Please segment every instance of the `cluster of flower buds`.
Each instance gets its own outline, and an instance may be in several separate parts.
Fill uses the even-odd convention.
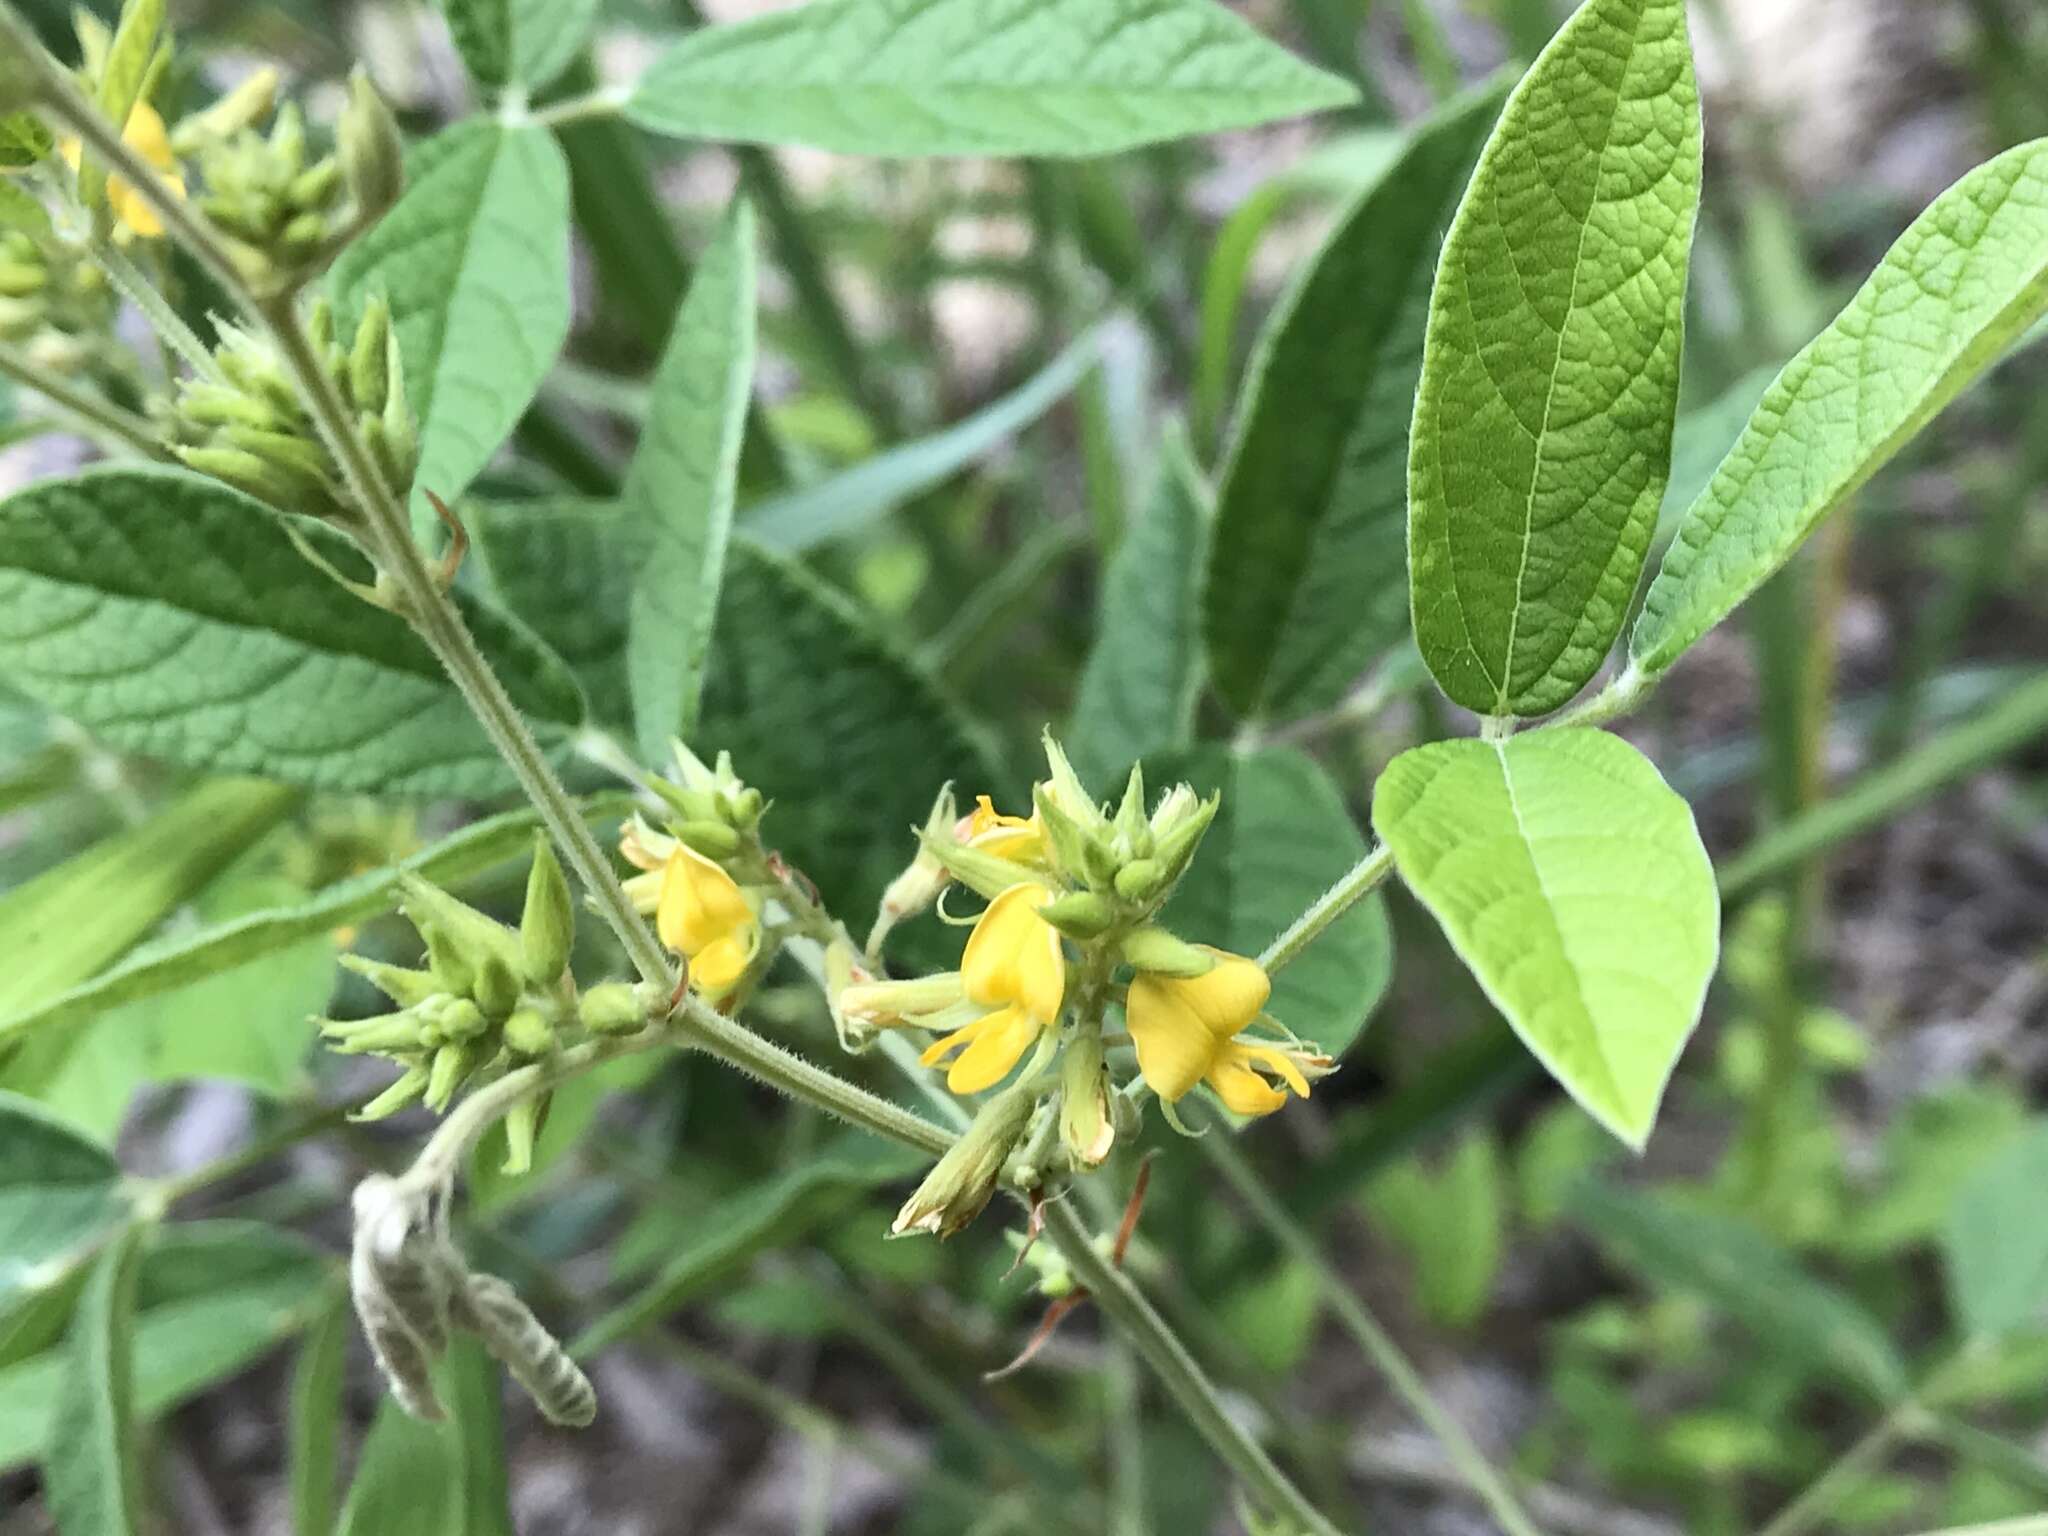
[[[416,876],[404,876],[402,909],[426,944],[426,968],[409,969],[350,955],[342,961],[399,1005],[394,1012],[363,1020],[317,1020],[330,1047],[341,1053],[383,1055],[403,1068],[399,1079],[358,1113],[361,1120],[381,1119],[419,1100],[438,1113],[466,1086],[556,1052],[568,1031],[604,1035],[642,1028],[660,1002],[640,988],[620,982],[592,988],[579,997],[568,972],[575,920],[571,892],[551,849],[541,840],[536,846],[520,927],[513,930]],[[542,1096],[524,1100],[506,1117],[507,1173],[526,1171],[546,1104]]]
[[[7,206],[0,203],[0,341],[20,348],[40,369],[67,377],[86,372],[115,351],[109,345],[118,308],[117,297],[100,269],[77,248],[51,237],[47,224],[5,228]]]
[[[348,102],[337,125],[334,152],[313,158],[303,117],[292,104],[279,111],[267,137],[254,126],[267,112],[274,81],[256,81],[226,97],[198,117],[181,122],[172,136],[173,148],[195,155],[203,189],[197,201],[202,211],[235,242],[237,258],[253,281],[300,280],[324,268],[344,245],[386,212],[402,190],[402,148],[396,122],[360,68],[351,78]]]
[[[189,467],[229,483],[282,510],[333,521],[346,521],[350,504],[338,468],[311,421],[274,345],[266,334],[225,325],[215,355],[222,378],[189,377],[181,381],[169,413],[174,450]],[[401,494],[409,489],[420,458],[417,424],[406,394],[401,357],[387,301],[378,296],[367,303],[346,348],[336,337],[334,310],[324,297],[308,310],[308,329],[317,354],[391,489]]]
[[[1264,1013],[1271,983],[1256,961],[1181,939],[1157,917],[1192,861],[1220,803],[1177,784],[1148,810],[1142,772],[1135,768],[1114,811],[1090,797],[1056,742],[1047,737],[1048,777],[1035,786],[1031,817],[1002,816],[985,797],[963,817],[949,792],[942,792],[920,836],[920,852],[886,893],[867,957],[873,965],[889,927],[938,900],[954,882],[988,899],[964,947],[959,970],[913,980],[835,980],[832,1004],[844,1038],[859,1046],[881,1028],[912,1028],[937,1034],[922,1059],[946,1068],[948,1088],[966,1096],[1015,1080],[985,1103],[960,1144],[939,1163],[896,1219],[896,1230],[948,1234],[973,1217],[1001,1179],[1028,1189],[1050,1172],[1097,1167],[1136,1123],[1135,1086],[1150,1089],[1173,1120],[1173,1104],[1203,1083],[1235,1114],[1268,1114],[1333,1067],[1329,1059]],[[1129,1088],[1116,1085],[1113,1052],[1126,1043],[1105,1031],[1119,1002],[1137,1071]]]

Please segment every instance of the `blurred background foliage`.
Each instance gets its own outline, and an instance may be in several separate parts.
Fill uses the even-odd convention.
[[[1723,971],[1646,1157],[1630,1159],[1537,1073],[1427,921],[1398,893],[1294,973],[1307,1034],[1370,1023],[1313,1100],[1231,1144],[1159,1136],[1132,1266],[1233,1396],[1355,1528],[1454,1533],[1491,1527],[1352,1341],[1361,1300],[1555,1531],[1639,1533],[1935,1529],[2048,1508],[2048,1359],[2043,1020],[2048,1011],[2047,400],[2039,351],[2022,351],[1936,423],[1627,726],[1696,807],[1728,901]],[[331,1529],[359,1532],[1222,1531],[1236,1528],[1224,1478],[1119,1347],[1077,1317],[1026,1372],[983,1383],[1029,1336],[1040,1306],[994,1216],[951,1244],[881,1240],[908,1166],[698,1060],[624,1062],[556,1097],[537,1174],[514,1184],[480,1158],[466,1241],[597,1357],[600,1427],[569,1437],[499,1403],[491,1372],[458,1360],[460,1430],[426,1432],[383,1413],[337,1307],[331,1264],[348,1183],[402,1155],[411,1122],[364,1133],[318,1106],[356,1101],[374,1080],[312,1052],[307,1013],[371,1011],[372,996],[332,968],[339,947],[408,959],[369,872],[476,823],[441,869],[474,899],[515,910],[526,827],[476,803],[373,804],[176,774],[101,747],[26,704],[0,704],[0,1014],[19,1020],[80,985],[247,914],[272,937],[242,965],[7,1046],[0,1086],[35,1098],[180,1198],[181,1221],[143,1264],[137,1362],[165,1528],[197,1532]],[[1198,935],[1255,949],[1355,858],[1374,772],[1404,745],[1461,729],[1400,644],[1304,710],[1241,721],[1204,685],[1196,599],[1213,482],[1256,329],[1323,233],[1431,107],[1543,46],[1560,0],[1256,0],[1247,18],[1362,87],[1357,109],[1307,122],[1077,163],[884,162],[659,143],[612,118],[564,125],[576,216],[574,333],[566,355],[471,498],[486,580],[583,671],[602,714],[623,634],[574,529],[618,489],[668,322],[730,192],[745,190],[764,225],[763,364],[743,467],[742,532],[803,562],[805,597],[776,566],[733,573],[704,734],[779,799],[770,821],[858,926],[940,778],[1016,795],[1044,723],[1073,724],[1076,760],[1106,795],[1141,739],[1153,776],[1227,789],[1209,882],[1180,898]],[[1829,318],[1912,215],[1968,165],[2048,128],[2048,15],[2029,0],[1697,0],[1710,147],[1673,497],[1682,509],[1779,365]],[[199,103],[258,59],[283,61],[318,115],[359,57],[422,136],[470,104],[442,18],[418,5],[204,0],[179,9],[180,91]],[[0,1534],[48,1528],[33,1473],[78,1275],[14,1292],[0,1330]],[[700,12],[692,0],[605,0],[593,47],[554,91],[623,75]],[[70,469],[84,451],[18,395],[0,391],[0,485]],[[1096,665],[1123,625],[1141,630],[1185,710],[1135,726]],[[832,1040],[813,993],[792,978],[760,1011],[816,1055]],[[833,614],[873,631],[853,667]],[[61,46],[69,14],[28,6]],[[928,922],[904,953],[946,953]]]

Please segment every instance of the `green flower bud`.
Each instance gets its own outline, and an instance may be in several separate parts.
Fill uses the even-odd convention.
[[[284,192],[287,205],[309,213],[319,213],[328,208],[341,188],[342,176],[339,162],[332,158],[326,158],[312,165],[294,177]]]
[[[318,212],[307,212],[291,219],[280,232],[276,242],[279,254],[298,260],[303,260],[317,253],[327,240],[327,220]]]
[[[229,447],[208,447],[194,448],[181,446],[173,450],[182,462],[197,472],[211,476],[275,507],[292,510],[307,509],[309,500],[316,497],[314,489],[302,478],[289,473],[242,449]]]
[[[471,1072],[478,1054],[474,1046],[467,1042],[452,1042],[440,1047],[433,1056],[424,1097],[426,1106],[437,1113],[444,1111]]]
[[[1117,913],[1113,903],[1100,894],[1090,891],[1068,893],[1038,909],[1038,915],[1053,926],[1069,936],[1083,942],[1099,937],[1115,924]]]
[[[1122,940],[1121,951],[1123,959],[1139,971],[1180,978],[1191,978],[1207,974],[1216,965],[1216,956],[1211,952],[1180,939],[1162,927],[1150,926],[1134,930]]]
[[[444,996],[430,1001],[422,1010],[428,1020],[437,1044],[452,1041],[475,1040],[489,1031],[489,1021],[477,1003],[466,997]]]
[[[578,1005],[578,1016],[585,1029],[594,1035],[633,1034],[647,1025],[652,1014],[639,986],[622,982],[599,984],[583,992]]]
[[[441,993],[441,987],[429,972],[403,968],[376,961],[354,953],[341,955],[339,962],[343,967],[364,978],[402,1007],[410,1008],[425,1003]]]
[[[574,938],[575,914],[573,895],[551,845],[545,837],[537,835],[519,932],[527,983],[542,988],[554,986],[568,968]]]
[[[1128,779],[1125,792],[1113,824],[1120,843],[1133,855],[1142,856],[1149,851],[1152,838],[1148,819],[1144,808],[1145,788],[1141,764],[1134,764]]]
[[[897,1214],[891,1228],[891,1234],[926,1233],[946,1238],[964,1228],[987,1204],[997,1188],[1005,1163],[1024,1136],[1037,1102],[1035,1089],[1019,1083],[985,1103],[962,1138],[948,1150]]]
[[[1163,884],[1170,885],[1184,873],[1220,807],[1220,794],[1204,800],[1194,800],[1190,793],[1190,802],[1185,810],[1175,815],[1163,831],[1158,826],[1159,818],[1155,818],[1155,841],[1153,856],[1166,872]]]
[[[766,803],[762,793],[754,786],[744,786],[730,797],[730,816],[734,826],[742,830],[750,830],[757,826],[765,809]]]
[[[191,157],[252,127],[273,111],[279,80],[278,70],[265,65],[202,111],[184,117],[170,135],[174,152],[181,157]]]
[[[954,841],[949,837],[936,837],[920,832],[922,845],[948,874],[982,896],[992,899],[1028,876],[1017,863]]]
[[[412,1065],[392,1085],[349,1117],[356,1122],[371,1122],[381,1120],[399,1112],[419,1100],[426,1090],[430,1074],[424,1066]]]
[[[723,822],[724,813],[717,793],[708,789],[678,786],[658,776],[651,776],[648,785],[685,821]]]
[[[484,960],[495,959],[509,976],[516,976],[521,962],[520,942],[511,930],[408,871],[400,875],[401,909],[429,946],[430,968],[446,984],[446,990],[457,995],[473,995]]]
[[[1158,894],[1164,883],[1165,869],[1155,859],[1141,858],[1125,865],[1118,870],[1114,882],[1114,888],[1118,897],[1128,902],[1143,904]]]
[[[339,1054],[386,1054],[416,1052],[429,1042],[427,1023],[418,1012],[409,1009],[369,1019],[349,1021],[319,1020],[320,1031],[332,1050]]]
[[[550,1054],[556,1046],[556,1035],[553,1025],[542,1011],[533,1007],[523,1007],[515,1010],[506,1020],[502,1028],[502,1037],[505,1048],[517,1055],[531,1058]]]
[[[38,294],[48,285],[49,275],[46,267],[11,261],[0,261],[0,297],[19,299]]]
[[[348,84],[348,103],[337,124],[337,150],[344,177],[355,204],[356,220],[364,226],[378,218],[397,201],[404,184],[403,146],[398,123],[360,65],[352,72]]]
[[[1050,799],[1070,821],[1091,835],[1106,831],[1108,825],[1099,805],[1082,784],[1056,739],[1047,730],[1041,738],[1050,772],[1043,799]]]
[[[730,858],[738,852],[741,846],[741,838],[733,828],[722,821],[685,821],[673,827],[673,833],[678,839],[697,852],[714,861]]]
[[[518,1003],[522,991],[518,974],[501,956],[494,953],[481,957],[471,995],[485,1016],[494,1020],[505,1020]]]
[[[519,1101],[506,1115],[502,1123],[507,1145],[507,1156],[500,1169],[505,1175],[521,1176],[531,1172],[537,1137],[545,1118],[550,1096],[543,1094]]]
[[[377,294],[366,303],[356,331],[349,361],[346,388],[351,399],[360,410],[380,410],[388,394],[390,382],[389,366],[391,335],[391,313],[388,301],[383,294]]]
[[[1099,1034],[1091,1031],[1073,1040],[1062,1054],[1060,1133],[1070,1159],[1078,1169],[1099,1166],[1108,1156],[1117,1134],[1112,1108],[1104,1047]]]

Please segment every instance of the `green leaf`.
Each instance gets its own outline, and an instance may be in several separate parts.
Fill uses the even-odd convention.
[[[741,514],[740,528],[757,543],[788,553],[800,553],[871,526],[901,504],[941,485],[1035,422],[1076,387],[1097,361],[1102,332],[1099,328],[1082,335],[1019,387],[947,429],[890,449],[813,485],[751,505]]]
[[[0,663],[15,688],[84,726],[108,745],[218,772],[253,772],[320,789],[415,796],[487,796],[513,788],[512,777],[426,645],[398,618],[353,598],[300,556],[273,513],[219,483],[168,468],[109,467],[35,485],[0,503]],[[554,748],[583,716],[580,695],[566,667],[529,634],[486,605],[462,598],[465,616],[515,701]],[[338,539],[314,540],[346,562]]]
[[[672,135],[813,147],[876,156],[1087,156],[1346,106],[1357,98],[1352,86],[1291,56],[1211,0],[813,0],[809,4],[688,35],[654,62],[627,102],[627,114],[646,128]]]
[[[1594,730],[1544,730],[1497,741],[1453,740],[1416,748],[1393,760],[1374,788],[1373,823],[1403,879],[1441,925],[1457,953],[1528,1048],[1592,1116],[1633,1148],[1646,1142],[1666,1083],[1697,1022],[1717,956],[1719,909],[1713,873],[1690,810],[1639,752],[1618,737]]]
[[[1702,132],[1683,0],[1586,0],[1511,96],[1452,225],[1435,287],[1411,439],[1409,552],[1415,636],[1440,686],[1455,701],[1486,715],[1540,715],[1568,701],[1598,669],[1626,618],[1666,484],[1677,403],[1686,278],[1700,186]]]
[[[1574,1195],[1572,1210],[1614,1258],[1660,1286],[1703,1299],[1741,1323],[1778,1354],[1857,1385],[1882,1402],[1895,1401],[1907,1391],[1907,1369],[1880,1324],[1849,1295],[1807,1273],[1793,1256],[1756,1228],[1729,1214],[1653,1194],[1587,1183]]]
[[[1366,847],[1335,785],[1313,761],[1290,749],[1270,749],[1246,756],[1207,746],[1185,756],[1167,755],[1144,762],[1148,785],[1157,790],[1183,779],[1203,794],[1222,792],[1222,804],[1187,874],[1164,912],[1164,922],[1184,938],[1255,957],[1365,854]],[[1353,907],[1275,978],[1269,1010],[1281,1022],[1337,1057],[1354,1042],[1391,980],[1393,952],[1384,906],[1376,894]]]
[[[443,0],[453,39],[473,80],[488,87],[522,86],[530,91],[550,84],[570,63],[585,43],[596,15],[598,0]]]
[[[308,1330],[293,1366],[287,1422],[288,1460],[293,1532],[298,1536],[332,1536],[339,1507],[339,1457],[348,1341],[353,1325],[352,1312],[339,1294]]]
[[[467,522],[493,592],[569,664],[586,692],[593,724],[631,736],[632,713],[626,662],[630,615],[625,597],[636,579],[632,548],[617,532],[621,514],[612,502],[566,497],[556,500],[469,507]]]
[[[110,1154],[35,1104],[14,1094],[0,1092],[0,1308],[10,1308],[25,1295],[55,1288],[107,1232],[128,1217],[129,1205],[119,1187],[120,1171]]]
[[[1365,1204],[1374,1221],[1406,1249],[1414,1264],[1414,1294],[1426,1314],[1450,1329],[1469,1329],[1483,1316],[1499,1274],[1506,1236],[1504,1174],[1498,1147],[1489,1133],[1466,1134],[1438,1171],[1412,1158],[1385,1170],[1365,1190]]]
[[[328,1261],[296,1238],[252,1221],[185,1222],[161,1231],[141,1260],[134,1345],[135,1416],[148,1422],[242,1368],[309,1323],[325,1307],[332,1271]],[[55,1404],[70,1367],[62,1348],[45,1351],[0,1369],[0,1471],[14,1468],[37,1456],[50,1439]]]
[[[753,376],[756,336],[756,225],[748,203],[737,200],[702,258],[675,322],[653,383],[649,417],[621,492],[622,512],[641,554],[631,590],[627,670],[640,750],[646,762],[664,761],[672,738],[691,734],[696,724],[732,522],[740,450]]]
[[[64,1365],[43,1459],[45,1492],[62,1536],[135,1536],[143,1527],[135,1425],[134,1331],[140,1227],[131,1227],[103,1251],[79,1301],[64,1347]]]
[[[1007,782],[981,733],[913,662],[882,637],[856,606],[801,567],[741,542],[733,547],[706,692],[702,726],[691,744],[701,755],[729,747],[741,774],[774,802],[766,835],[827,894],[828,904],[859,926],[914,851],[908,829],[923,824],[939,787],[950,779],[969,794]]]
[[[2048,1231],[2038,1217],[2041,1192],[2048,1179],[2048,1122],[2037,1121],[2026,1136],[1991,1159],[1958,1193],[1947,1223],[1943,1246],[1952,1305],[1965,1330],[1973,1338],[1995,1339],[2035,1319],[2048,1301]]]
[[[1219,483],[1216,530],[1204,602],[1204,635],[1218,692],[1241,716],[1286,719],[1334,704],[1368,666],[1407,632],[1407,421],[1420,376],[1432,278],[1446,223],[1507,89],[1505,81],[1465,94],[1424,123],[1384,174],[1341,215],[1333,231],[1268,319],[1250,365],[1235,434]]]
[[[1073,715],[1063,743],[1083,780],[1105,785],[1115,773],[1147,754],[1189,745],[1202,676],[1196,637],[1200,575],[1209,538],[1209,495],[1182,430],[1175,428],[1164,438],[1156,487],[1103,573],[1095,636],[1079,680]]]
[[[253,962],[397,909],[399,870],[412,871],[445,888],[529,855],[537,819],[528,809],[479,820],[394,865],[335,884],[300,901],[246,913],[189,934],[174,935],[136,950],[117,965],[64,992],[24,1006],[20,999],[0,1022],[0,1046],[37,1033],[84,1024],[102,1011],[146,1000]],[[624,817],[635,803],[629,794],[593,795],[582,806],[591,821]],[[80,890],[106,889],[103,878],[80,879]]]
[[[407,160],[407,190],[395,207],[337,260],[330,283],[344,311],[355,313],[375,293],[388,296],[404,362],[406,390],[421,422],[421,459],[415,482],[415,520],[430,520],[422,492],[430,489],[452,505],[503,443],[535,397],[567,338],[571,318],[569,280],[570,209],[567,173],[561,152],[546,129],[477,118],[452,126],[417,148]]]
[[[1841,315],[1783,369],[1707,488],[1686,514],[1652,584],[1630,641],[1631,667],[1649,677],[1659,674],[1777,570],[1828,513],[1848,499],[2048,310],[2048,140],[2036,140],[1980,166],[1939,197],[1904,233]]]
[[[391,1400],[385,1401],[364,1444],[340,1526],[340,1536],[513,1536],[507,1501],[499,1370],[475,1340],[458,1339],[435,1374],[450,1416],[443,1423],[423,1423],[408,1416]]]
[[[37,163],[50,154],[54,146],[53,138],[38,116],[28,111],[0,115],[0,170],[19,170]]]
[[[10,936],[12,959],[0,984],[0,1007],[10,1011],[39,1007],[117,958],[190,898],[292,811],[300,797],[289,788],[254,780],[222,780],[202,784],[178,797],[137,825],[109,837],[0,897],[0,929]]]

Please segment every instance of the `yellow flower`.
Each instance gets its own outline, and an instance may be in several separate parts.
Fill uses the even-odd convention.
[[[960,838],[967,845],[1000,858],[1019,863],[1041,863],[1045,856],[1044,830],[1036,811],[1028,818],[997,813],[989,796],[977,796],[976,809],[965,818]]]
[[[1177,977],[1141,972],[1130,985],[1126,1008],[1128,1025],[1144,1080],[1165,1101],[1174,1103],[1205,1079],[1228,1107],[1238,1114],[1261,1115],[1281,1107],[1287,1096],[1262,1074],[1269,1073],[1304,1098],[1310,1093],[1307,1069],[1327,1068],[1328,1058],[1237,1036],[1259,1016],[1270,995],[1270,979],[1254,961],[1211,949],[1217,964],[1202,976]]]
[[[156,170],[176,198],[184,198],[185,186],[177,172],[166,125],[157,111],[146,102],[138,101],[131,111],[123,133],[123,142]],[[124,232],[148,239],[160,238],[164,232],[160,218],[144,197],[122,177],[110,176],[107,183],[108,202]],[[60,151],[75,172],[81,161],[81,144],[75,139],[64,141]]]
[[[738,981],[760,948],[760,922],[738,885],[724,869],[687,846],[677,842],[662,871],[656,925],[662,942],[688,959],[692,984],[708,999],[723,996]]]
[[[1063,1001],[1066,975],[1059,933],[1036,914],[1052,897],[1047,887],[1025,881],[1000,893],[977,922],[964,951],[960,979],[968,1002],[990,1011],[931,1045],[922,1056],[926,1065],[935,1065],[957,1050],[948,1070],[948,1089],[961,1095],[978,1092],[999,1082],[1056,1020]]]

